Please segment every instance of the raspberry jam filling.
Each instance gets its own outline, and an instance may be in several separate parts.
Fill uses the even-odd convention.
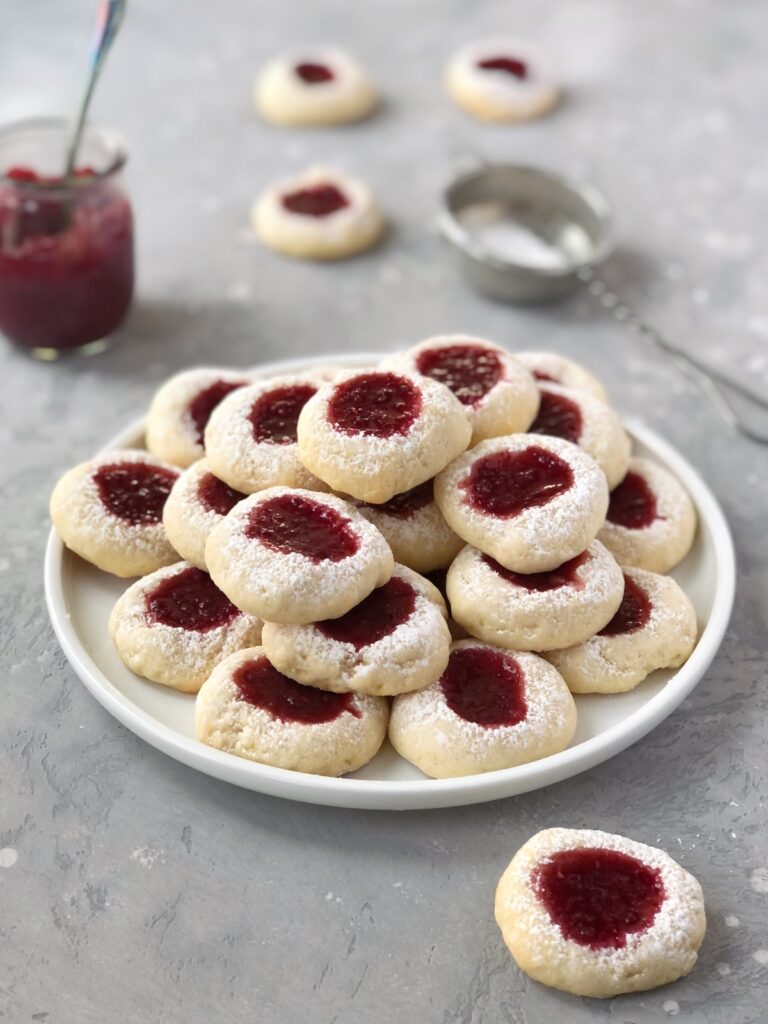
[[[381,504],[361,503],[359,507],[364,508],[370,508],[397,519],[405,520],[409,518],[416,512],[429,505],[433,498],[433,483],[431,479],[409,490],[396,495],[388,501]]]
[[[533,370],[532,372],[533,376],[536,380],[554,383],[561,383],[557,378],[540,370]]]
[[[316,392],[317,387],[310,385],[294,385],[274,389],[259,397],[253,405],[249,415],[255,441],[281,445],[295,443],[297,439],[297,424],[300,413],[305,404]]]
[[[145,604],[149,621],[167,626],[198,632],[206,632],[227,625],[241,613],[216,586],[207,573],[198,568],[190,567],[165,579],[146,596]]]
[[[506,56],[498,56],[485,59],[477,62],[477,66],[484,70],[500,71],[520,80],[524,80],[528,75],[528,67],[524,61],[514,58]]]
[[[163,508],[173,485],[178,477],[178,473],[172,470],[140,462],[119,462],[101,466],[93,475],[101,501],[109,513],[133,526],[148,526],[161,522]]]
[[[359,604],[340,618],[318,622],[315,627],[325,636],[342,643],[349,643],[357,650],[375,643],[392,633],[398,627],[408,621],[415,609],[416,593],[408,583],[397,577],[392,577],[389,582],[375,590]]]
[[[648,527],[658,518],[656,498],[645,478],[637,472],[629,471],[619,485],[611,492],[609,506],[606,518],[611,522],[629,529],[640,529]]]
[[[295,74],[306,84],[311,85],[319,84],[332,81],[335,76],[332,70],[326,65],[314,62],[303,62],[296,65],[294,69]]]
[[[188,413],[195,427],[197,443],[202,445],[204,441],[204,432],[211,415],[214,410],[227,395],[249,382],[245,381],[231,381],[219,380],[201,390],[188,405]]]
[[[505,568],[489,555],[483,555],[483,559],[487,565],[510,584],[521,587],[528,591],[547,592],[569,586],[576,590],[584,589],[584,583],[579,574],[579,569],[591,559],[589,552],[585,551],[555,569],[550,571],[528,574],[521,574]]]
[[[234,671],[233,680],[239,692],[239,698],[255,707],[265,710],[284,723],[319,724],[332,722],[346,711],[358,719],[362,716],[354,704],[354,695],[350,693],[335,693],[296,683],[278,671],[264,656],[244,663]]]
[[[250,512],[245,530],[245,536],[283,554],[300,554],[315,562],[328,561],[339,562],[355,554],[359,547],[359,541],[350,520],[331,507],[298,494],[282,494],[257,504]]]
[[[619,608],[612,619],[597,635],[602,636],[613,636],[635,632],[645,626],[649,621],[652,609],[652,603],[647,593],[633,580],[624,573],[624,594]]]
[[[511,518],[530,508],[545,505],[569,490],[574,482],[573,472],[567,462],[555,454],[537,445],[532,445],[520,451],[498,451],[477,460],[460,486],[467,494],[466,501],[478,511],[503,518]]]
[[[478,404],[482,399],[502,378],[503,370],[500,357],[494,350],[475,345],[450,345],[421,351],[417,359],[417,370],[423,375],[438,381],[448,387],[463,404],[472,406]]]
[[[232,488],[211,473],[206,473],[199,481],[197,492],[198,499],[206,510],[224,516],[240,501],[246,496]]]
[[[528,432],[558,437],[571,442],[577,444],[581,436],[583,425],[581,411],[578,404],[565,396],[543,389],[540,396],[540,406],[536,417]]]
[[[334,185],[328,183],[304,188],[283,195],[281,200],[283,207],[293,213],[318,218],[330,215],[349,206],[351,201]]]
[[[343,382],[336,387],[328,405],[328,419],[332,426],[340,432],[352,435],[359,434],[383,438],[406,434],[421,412],[422,398],[419,389],[408,379],[391,372],[374,372],[359,375]]]
[[[440,686],[450,709],[461,718],[487,728],[514,726],[525,719],[527,712],[524,688],[524,675],[513,656],[499,651],[478,647],[458,648],[451,653],[449,664],[440,681]]]
[[[599,848],[579,848],[555,853],[533,871],[531,880],[534,891],[544,906],[552,922],[558,926],[564,938],[594,950],[624,948],[629,936],[645,932],[650,928],[664,901],[666,895],[659,869],[650,867],[638,859],[622,852]]]

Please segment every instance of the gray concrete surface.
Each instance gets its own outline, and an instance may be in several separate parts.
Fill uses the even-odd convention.
[[[491,304],[465,291],[431,226],[438,190],[465,149],[593,176],[616,203],[622,248],[607,272],[640,309],[691,349],[745,378],[768,387],[768,160],[765,149],[766,11],[760,0],[637,3],[602,0],[476,0],[262,1],[135,0],[96,102],[96,118],[124,132],[132,147],[130,182],[139,218],[140,281],[136,307],[113,352],[88,362],[37,366],[5,344],[0,350],[2,393],[2,699],[0,722],[0,1018],[16,1024],[204,1024],[223,1020],[264,1024],[534,1023],[595,1021],[757,1024],[768,1019],[768,829],[766,825],[766,455],[722,429],[707,404],[664,360],[646,353],[579,295],[556,307],[524,311]],[[739,588],[733,623],[716,663],[691,698],[653,734],[609,763],[544,792],[484,806],[403,816],[313,808],[238,791],[170,761],[117,725],[85,691],[57,648],[43,605],[41,569],[48,492],[56,476],[142,410],[155,386],[172,370],[200,360],[242,364],[279,355],[392,347],[448,329],[478,332],[515,346],[551,346],[598,369],[622,409],[646,417],[700,467],[726,508],[740,552]],[[689,978],[663,990],[601,1003],[546,991],[519,974],[500,942],[491,912],[495,882],[516,848],[537,829],[553,824],[600,827],[663,846],[701,879],[711,921],[699,965]],[[249,237],[246,211],[256,191],[272,178],[318,160],[341,164],[372,182],[394,222],[388,240],[369,256],[340,266],[294,265],[262,251]],[[296,40],[330,40],[349,46],[369,66],[387,101],[375,119],[354,128],[317,132],[280,131],[260,124],[249,103],[252,74],[264,58]],[[536,38],[556,55],[571,94],[557,115],[535,125],[501,129],[475,124],[450,107],[440,88],[440,66],[457,43],[502,30]],[[65,109],[78,84],[95,5],[89,0],[8,0],[0,6],[0,119]]]

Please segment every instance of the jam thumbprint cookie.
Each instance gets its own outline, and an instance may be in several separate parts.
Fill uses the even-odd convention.
[[[376,94],[366,74],[360,65],[347,54],[335,49],[323,47],[280,55],[271,60],[263,69],[255,83],[254,98],[257,109],[265,119],[276,124],[297,127],[311,127],[355,121],[368,116],[376,105]]]
[[[447,666],[451,640],[445,604],[437,589],[428,581],[405,567],[396,565],[390,580],[370,593],[363,601],[341,617],[303,625],[265,624],[262,642],[268,658],[277,669],[298,682],[337,692],[353,691],[383,696],[394,695],[432,685]]]
[[[498,883],[494,912],[504,940],[517,965],[535,981],[578,996],[604,998],[655,988],[685,976],[693,969],[706,929],[704,902],[699,882],[663,851],[626,838],[596,830],[553,828],[538,832],[519,849]]]
[[[205,556],[205,545],[212,528],[246,495],[230,487],[211,472],[207,460],[201,459],[180,474],[173,486],[163,509],[163,521],[168,539],[181,557],[201,569],[206,569]]]
[[[560,89],[549,63],[539,49],[529,42],[518,39],[501,38],[473,43],[456,52],[446,68],[445,83],[448,93],[457,105],[475,117],[486,121],[507,122],[527,121],[538,118],[549,112],[559,101]]]
[[[130,586],[115,604],[109,621],[109,630],[121,659],[133,671],[146,678],[181,691],[195,693],[221,659],[243,648],[259,643],[261,632],[261,621],[237,609],[216,586],[206,572],[186,562],[180,562],[151,573]]]
[[[235,653],[218,664],[202,687],[196,699],[195,716],[197,738],[207,745],[249,760],[280,768],[320,775],[338,776],[361,767],[377,753],[385,737],[389,710],[385,698],[353,693],[335,693],[303,685],[289,679],[273,667],[260,646]]]
[[[178,470],[142,451],[125,450],[107,453],[67,471],[56,484],[50,500],[50,513],[55,528],[66,547],[104,571],[120,577],[140,576],[176,561],[178,557],[167,537],[162,521],[163,507],[178,476]]]
[[[301,410],[322,384],[316,377],[305,375],[272,378],[241,389],[226,398],[212,415],[205,432],[206,457],[213,472],[232,487],[249,494],[273,486],[303,487],[312,490],[327,490],[324,484],[308,471],[299,460],[297,440],[297,423]]]
[[[465,407],[473,429],[472,444],[491,437],[524,432],[529,429],[538,409],[539,395],[535,380],[525,367],[504,349],[484,339],[460,335],[431,338],[402,353],[385,360],[383,366],[423,375],[446,385]]]
[[[631,690],[656,669],[677,668],[686,661],[695,646],[697,635],[696,615],[691,602],[674,579],[639,569],[625,569],[623,598],[613,618],[594,636],[575,646],[547,652],[545,656],[558,670],[573,693],[617,693]]]
[[[491,557],[470,546],[465,547],[448,570],[447,589],[452,616],[473,635],[489,643],[512,650],[545,651],[574,645],[591,637],[611,620],[621,604],[624,587],[622,571],[611,554],[597,541],[593,541],[586,550],[553,570],[539,573],[523,574],[506,569]]]
[[[257,200],[252,209],[252,224],[257,235],[266,246],[282,254],[298,258],[317,260],[343,259],[370,248],[378,241],[384,230],[384,218],[370,189],[360,181],[336,171],[321,167],[313,167],[294,177],[281,181],[265,190]]]
[[[533,433],[559,437],[576,444],[593,457],[605,474],[609,488],[615,487],[624,477],[630,463],[631,443],[618,415],[609,405],[587,393],[540,381],[540,403],[537,415],[529,429]]]
[[[573,390],[583,391],[606,403],[609,401],[607,393],[601,382],[577,362],[555,353],[539,351],[514,352],[514,357],[525,366],[538,381],[557,384]]]
[[[573,699],[561,677],[547,662],[533,654],[505,651],[470,638],[453,644],[448,665],[440,679],[431,686],[394,698],[389,730],[390,740],[399,753],[433,778],[451,778],[499,770],[534,761],[565,749],[573,736],[576,724],[576,711]]]
[[[692,501],[680,483],[665,469],[645,458],[633,458],[621,483],[612,490],[606,520],[599,534],[600,539],[612,552],[620,564],[637,567],[664,574],[679,563],[691,548],[696,530],[696,515]]]
[[[202,367],[180,372],[172,377],[158,389],[152,400],[146,422],[146,445],[151,453],[178,466],[187,467],[204,456],[204,433],[209,419],[216,406],[234,390],[251,383],[251,378],[243,372]]]
[[[465,541],[494,558],[504,567],[520,573],[536,573],[554,569],[584,551],[595,537],[603,522],[608,503],[608,491],[604,474],[593,459],[574,444],[559,438],[528,434],[489,439],[462,455],[436,477],[435,498],[447,522]]]
[[[267,621],[300,624],[342,616],[390,578],[395,563],[391,551],[381,534],[348,503],[337,497],[299,489],[272,487],[241,501],[212,531],[206,544],[205,561],[215,582],[237,606]]]
[[[468,447],[472,429],[462,404],[445,385],[419,375],[377,370],[343,374],[320,389],[305,405],[299,417],[298,428],[299,456],[306,467],[332,488],[365,502],[381,503],[430,479]]]

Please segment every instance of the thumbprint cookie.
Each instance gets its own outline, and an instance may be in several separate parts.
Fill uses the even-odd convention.
[[[311,47],[304,50],[280,55],[267,62],[255,83],[254,96],[256,107],[265,119],[276,124],[297,127],[312,127],[356,121],[369,115],[376,105],[376,94],[364,70],[352,57],[337,49],[325,47]]]
[[[607,393],[601,382],[578,362],[555,353],[543,351],[525,351],[514,353],[515,358],[523,364],[533,374],[534,378],[541,382],[558,384],[573,390],[583,391],[606,403],[609,401]]]
[[[522,39],[499,38],[475,42],[456,52],[449,62],[445,74],[445,85],[450,96],[459,107],[481,120],[500,122],[520,122],[538,118],[549,112],[559,101],[560,89],[548,60],[535,45]]]
[[[206,460],[202,459],[182,472],[174,484],[163,509],[162,517],[168,539],[180,556],[199,568],[206,569],[205,556],[205,545],[212,528],[246,495],[235,490],[212,473]]]

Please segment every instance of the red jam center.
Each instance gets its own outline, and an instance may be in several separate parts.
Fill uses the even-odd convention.
[[[506,56],[497,56],[479,61],[477,66],[484,70],[501,71],[514,77],[521,80],[525,79],[528,74],[528,67],[524,61],[514,58]]]
[[[409,380],[391,372],[374,372],[357,376],[338,385],[328,405],[328,417],[332,426],[345,434],[360,434],[383,438],[406,434],[421,412],[422,400],[420,390]]]
[[[507,569],[494,560],[491,556],[483,555],[483,559],[495,572],[509,583],[523,588],[529,591],[546,592],[569,586],[577,590],[583,589],[584,583],[579,574],[579,569],[590,560],[590,554],[585,551],[553,570],[545,572],[526,574],[517,573]]]
[[[290,212],[306,216],[319,217],[327,216],[349,206],[349,199],[335,186],[331,184],[321,184],[314,186],[303,188],[287,194],[282,197],[282,205]]]
[[[543,506],[569,490],[573,484],[573,473],[568,463],[555,454],[536,444],[519,451],[498,451],[478,460],[460,486],[467,492],[467,501],[475,508],[484,513],[504,518],[514,517],[529,508]]]
[[[557,378],[540,370],[533,370],[532,372],[535,379],[540,381],[544,381],[554,383],[560,383]]]
[[[503,371],[500,355],[491,349],[475,345],[451,345],[422,351],[417,358],[417,368],[420,373],[446,385],[464,405],[477,405],[502,377]]]
[[[197,443],[202,445],[204,441],[204,431],[212,413],[222,400],[233,391],[245,385],[247,381],[231,381],[219,380],[200,391],[190,403],[188,409],[189,414],[195,426]]]
[[[296,74],[305,84],[312,85],[328,82],[333,80],[335,76],[332,70],[327,66],[323,64],[312,62],[302,62],[295,66],[294,70]]]
[[[396,495],[387,502],[380,504],[361,503],[360,507],[370,508],[397,519],[405,520],[409,518],[416,512],[425,507],[433,501],[433,480],[429,480],[408,491]]]
[[[357,718],[362,717],[354,704],[354,695],[350,693],[335,693],[296,683],[278,671],[264,656],[247,662],[236,669],[233,678],[241,700],[267,711],[280,721],[307,724],[319,724],[334,721],[345,711]]]
[[[241,613],[216,586],[208,574],[199,568],[190,567],[164,580],[147,595],[145,600],[148,617],[154,622],[168,626],[198,632],[206,632],[227,625]]]
[[[173,485],[179,474],[172,470],[140,462],[119,462],[101,466],[93,475],[102,503],[111,514],[134,526],[148,526],[161,522],[163,508]]]
[[[197,492],[198,499],[206,510],[224,516],[245,496],[228,485],[212,474],[206,473],[199,481]]]
[[[624,579],[624,592],[621,604],[611,621],[599,632],[599,636],[614,636],[634,632],[645,626],[649,620],[652,609],[652,604],[648,595],[635,581],[625,574]]]
[[[527,712],[524,688],[524,675],[513,655],[486,648],[468,647],[455,650],[451,653],[449,664],[439,682],[449,708],[460,717],[470,722],[489,728],[514,726],[525,719]]]
[[[375,643],[391,633],[410,618],[415,608],[416,596],[414,589],[405,581],[394,576],[388,583],[376,589],[358,605],[340,618],[316,623],[317,628],[324,636],[342,643],[349,643],[357,650]]]
[[[611,492],[607,520],[628,529],[640,529],[648,527],[658,518],[656,498],[643,475],[630,470],[621,483]]]
[[[540,406],[536,417],[528,432],[558,437],[571,442],[577,444],[581,436],[583,423],[580,407],[577,403],[566,397],[547,390],[542,390],[540,396]]]
[[[249,417],[253,430],[254,441],[283,445],[295,443],[297,439],[297,424],[300,413],[305,404],[316,392],[317,388],[311,385],[293,385],[274,389],[259,397],[253,405]]]
[[[650,867],[634,857],[618,851],[596,848],[581,848],[555,853],[535,870],[532,876],[533,887],[553,923],[559,926],[563,937],[592,950],[625,948],[628,936],[645,932],[652,924],[664,901],[666,895],[659,869]]]
[[[329,506],[297,494],[283,494],[261,502],[250,513],[244,534],[250,539],[258,540],[266,546],[283,554],[298,553],[316,562],[325,561],[338,562],[355,554],[359,547],[359,541],[350,520]]]

